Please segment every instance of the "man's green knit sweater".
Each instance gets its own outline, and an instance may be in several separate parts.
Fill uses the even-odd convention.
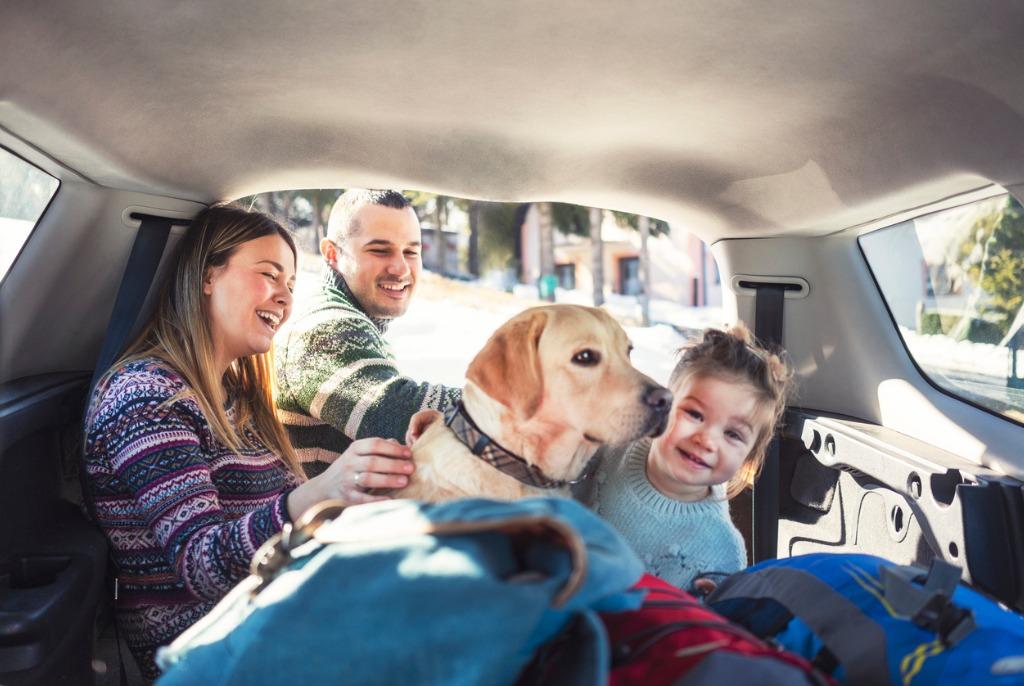
[[[279,412],[308,475],[317,475],[356,439],[370,437],[404,439],[409,420],[419,410],[431,408],[443,411],[458,402],[461,393],[459,389],[414,381],[399,374],[392,354],[383,337],[389,320],[369,317],[355,298],[340,274],[325,265],[320,290],[308,307],[283,334],[277,348],[278,404]]]

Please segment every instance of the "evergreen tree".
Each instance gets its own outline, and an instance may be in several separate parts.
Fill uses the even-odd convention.
[[[960,246],[961,264],[969,280],[984,293],[979,303],[979,313],[998,327],[1001,336],[1005,336],[1024,303],[1024,209],[1015,198],[1009,196],[1004,206],[997,212],[978,219],[972,228],[970,237]]]

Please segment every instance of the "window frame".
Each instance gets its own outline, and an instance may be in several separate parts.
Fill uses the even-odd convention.
[[[0,277],[0,289],[4,286],[8,277],[16,268],[23,253],[35,234],[39,226],[49,211],[63,186],[63,180],[54,174],[29,160],[24,156],[12,150],[6,145],[0,143],[0,150],[18,159],[33,168],[55,180],[57,184],[47,202],[34,222],[31,230],[21,245],[6,271]]]
[[[881,231],[893,228],[907,221],[913,221],[921,217],[969,205],[1002,195],[1007,195],[1021,200],[1008,189],[1002,188],[999,192],[983,197],[974,197],[950,204],[944,203],[940,206],[921,208],[912,214],[892,217],[892,221],[879,225],[874,225],[858,233],[855,241],[862,260],[873,283],[896,334],[911,364],[923,380],[930,386],[944,395],[966,405],[982,411],[1012,425],[1024,428],[1024,421],[1019,420],[960,395],[938,383],[926,372],[910,349],[906,339],[900,330],[896,317],[860,240],[865,236]]]

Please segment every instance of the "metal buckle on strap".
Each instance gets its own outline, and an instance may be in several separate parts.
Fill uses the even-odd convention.
[[[311,507],[295,523],[289,522],[285,523],[281,532],[268,539],[257,551],[250,566],[250,573],[260,580],[251,590],[251,594],[255,595],[271,581],[293,560],[292,551],[312,539],[317,530],[325,523],[338,516],[346,507],[344,502],[337,500],[328,500]]]
[[[885,599],[896,613],[909,618],[915,625],[932,632],[947,646],[954,645],[968,635],[976,626],[972,610],[955,605],[952,601],[961,573],[959,568],[936,557],[932,562],[928,571],[912,566],[880,567],[880,577],[883,583]]]

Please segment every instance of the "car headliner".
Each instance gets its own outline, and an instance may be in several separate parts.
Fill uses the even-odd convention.
[[[495,200],[556,200],[642,212],[684,223],[703,238],[831,232],[994,182],[1008,187],[1024,180],[1024,4],[1009,2],[740,2],[686,0],[652,3],[478,1],[458,3],[398,2],[157,2],[153,0],[14,2],[0,8],[0,127],[98,184],[203,201],[274,189],[363,185],[413,188]]]

